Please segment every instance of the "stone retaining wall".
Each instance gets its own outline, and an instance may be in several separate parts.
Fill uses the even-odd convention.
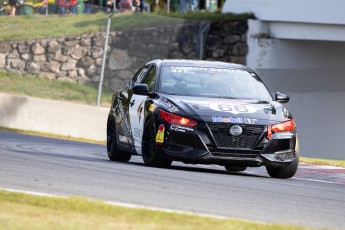
[[[79,83],[98,82],[100,77],[105,37],[105,33],[83,34],[85,35],[64,38],[38,39],[30,41],[12,41],[0,42],[0,69],[57,80],[74,81]],[[199,37],[200,22],[176,25],[154,28],[144,28],[125,31],[112,31],[108,42],[104,85],[113,90],[120,88],[130,79],[138,68],[151,59],[163,58],[196,59],[199,51],[200,35]],[[247,21],[221,21],[211,23],[204,46],[204,59],[215,60],[245,64],[245,57],[248,49],[246,41]]]

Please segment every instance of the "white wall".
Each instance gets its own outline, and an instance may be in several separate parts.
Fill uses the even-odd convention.
[[[12,95],[0,93],[0,126],[10,128],[48,133],[60,135],[99,141],[106,141],[106,126],[109,109],[86,105],[43,99]]]
[[[249,12],[254,14],[258,20],[249,20],[248,41],[249,51],[247,57],[247,65],[253,69],[260,75],[272,92],[283,91],[289,94],[291,99],[287,106],[294,116],[298,127],[301,151],[303,156],[341,159],[345,159],[345,55],[345,18],[344,14],[345,0],[288,0],[226,0],[222,12],[242,13]]]
[[[255,70],[265,82],[271,92],[282,91],[288,93],[291,99],[287,106],[289,110],[294,115],[298,128],[300,140],[300,146],[302,155],[310,157],[345,159],[345,99],[345,56],[345,42],[316,41],[279,39],[265,38],[259,36],[266,28],[261,22],[250,20],[249,25],[248,39],[249,51],[247,58],[247,65]]]
[[[273,21],[296,22],[301,22],[323,24],[340,24],[345,25],[344,9],[345,9],[345,0],[281,0],[226,0],[223,7],[222,12],[231,12],[236,13],[253,12],[257,18],[263,21]]]

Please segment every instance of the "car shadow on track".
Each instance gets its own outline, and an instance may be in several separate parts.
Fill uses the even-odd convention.
[[[213,174],[228,175],[238,176],[253,177],[262,178],[266,178],[269,176],[260,174],[254,174],[249,172],[243,171],[245,172],[229,172],[224,169],[224,170],[213,168],[207,168],[199,167],[196,165],[191,166],[187,164],[185,165],[173,165],[169,167],[165,168],[161,168],[159,169],[166,170],[175,170],[180,171],[197,172]],[[140,162],[136,162],[130,161],[126,164],[130,164],[138,166],[147,167],[144,163]]]

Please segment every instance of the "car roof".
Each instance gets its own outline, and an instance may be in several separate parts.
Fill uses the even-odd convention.
[[[157,59],[149,62],[146,64],[155,64],[165,66],[175,65],[182,66],[191,66],[210,67],[227,68],[244,69],[248,69],[248,67],[239,64],[231,63],[216,61],[197,60],[177,59]]]

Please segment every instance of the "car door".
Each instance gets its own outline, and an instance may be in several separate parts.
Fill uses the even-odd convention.
[[[122,128],[124,132],[125,136],[126,136],[130,139],[130,143],[134,146],[134,135],[131,122],[130,115],[130,109],[132,105],[133,107],[133,100],[133,96],[132,87],[137,84],[143,79],[147,72],[150,66],[145,66],[138,70],[134,77],[132,79],[123,90],[118,91],[118,96],[117,96],[119,108],[119,113],[121,117]]]
[[[130,100],[130,104],[129,111],[131,124],[135,147],[137,154],[141,155],[141,146],[143,130],[145,120],[144,113],[145,103],[148,97],[134,94],[133,93]],[[153,91],[155,84],[157,72],[157,69],[155,65],[151,65],[148,70],[140,80],[141,81],[138,82],[143,83],[148,85],[149,92]]]

